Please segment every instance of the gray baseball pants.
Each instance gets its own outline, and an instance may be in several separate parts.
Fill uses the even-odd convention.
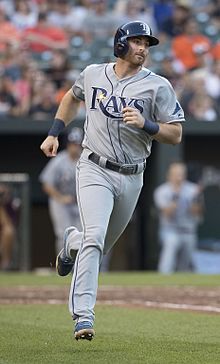
[[[80,216],[79,215],[78,206],[75,204],[68,205],[62,204],[53,199],[49,199],[49,210],[51,219],[53,226],[54,231],[56,238],[56,242],[55,246],[56,254],[58,254],[63,247],[63,237],[65,229],[71,225],[72,225],[76,226],[77,230],[81,228]]]
[[[88,150],[85,149],[78,163],[77,170],[77,194],[83,232],[76,232],[71,235],[68,241],[68,248],[80,246],[76,259],[69,297],[69,309],[72,317],[78,321],[85,321],[94,322],[94,309],[97,293],[99,268],[103,255],[107,253],[113,246],[126,227],[132,216],[143,184],[143,173],[132,175],[124,175],[101,167],[88,160]]]

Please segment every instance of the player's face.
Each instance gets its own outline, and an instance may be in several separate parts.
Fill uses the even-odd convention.
[[[125,58],[128,61],[132,64],[135,65],[139,66],[143,65],[149,52],[149,42],[147,38],[148,37],[140,36],[139,37],[135,37],[128,39],[129,45],[129,50]]]

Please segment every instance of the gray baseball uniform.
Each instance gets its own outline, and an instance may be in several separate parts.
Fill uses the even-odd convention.
[[[124,78],[119,80],[114,71],[114,62],[109,64],[91,65],[84,70],[72,88],[74,95],[79,99],[85,101],[87,113],[85,124],[85,136],[83,142],[83,152],[77,166],[77,194],[83,229],[83,233],[75,232],[68,237],[67,244],[69,249],[77,242],[81,244],[75,263],[69,299],[69,308],[73,318],[79,321],[94,321],[94,307],[96,298],[99,267],[102,257],[115,243],[127,225],[134,211],[143,183],[144,160],[150,156],[152,139],[144,130],[124,124],[122,116],[122,110],[126,105],[139,110],[143,117],[152,121],[164,123],[180,122],[184,121],[184,113],[176,98],[173,88],[167,80],[144,68],[133,76]],[[127,172],[130,167],[134,174],[125,174],[110,170],[106,168],[107,164],[106,160],[114,162],[124,164]],[[96,153],[95,159],[90,158]]]
[[[156,188],[154,195],[154,200],[159,212],[159,235],[162,246],[162,250],[160,256],[158,268],[161,273],[172,273],[176,267],[180,270],[188,270],[193,261],[193,253],[196,247],[197,239],[197,228],[201,217],[193,215],[190,211],[191,206],[198,194],[198,185],[185,180],[181,187],[181,189],[177,197],[172,185],[168,182],[165,183]],[[177,207],[175,213],[172,217],[168,217],[161,213],[162,209],[168,206],[173,202],[174,198],[177,203]],[[182,252],[181,259],[178,267],[178,252]]]
[[[76,161],[72,160],[65,149],[57,155],[56,158],[51,159],[46,166],[42,171],[39,177],[41,183],[46,183],[56,188],[61,194],[65,195],[69,195],[73,197],[74,202],[70,204],[64,204],[59,202],[53,198],[49,197],[49,210],[54,230],[56,237],[56,251],[58,252],[62,249],[63,243],[63,236],[65,229],[69,226],[73,224],[79,229],[81,229],[81,225],[76,195]]]

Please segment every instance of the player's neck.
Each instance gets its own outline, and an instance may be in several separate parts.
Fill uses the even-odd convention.
[[[137,66],[132,65],[129,63],[122,61],[122,63],[120,59],[118,59],[116,63],[113,68],[114,68],[114,71],[118,78],[121,79],[128,77],[130,77],[136,74],[141,70],[142,66],[137,65]]]

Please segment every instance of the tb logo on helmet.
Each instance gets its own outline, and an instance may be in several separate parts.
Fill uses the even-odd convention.
[[[143,31],[146,32],[147,35],[149,35],[151,31],[149,26],[145,23],[140,23],[140,27],[141,25],[143,27]]]

